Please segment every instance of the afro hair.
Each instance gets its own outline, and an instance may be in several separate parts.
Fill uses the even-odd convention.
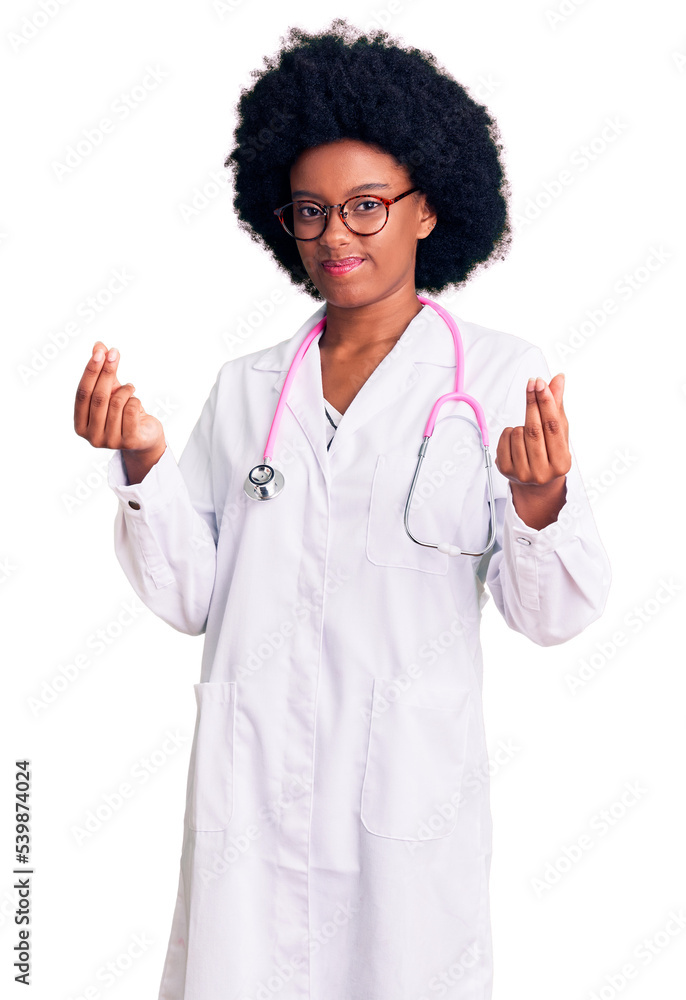
[[[296,241],[285,232],[273,210],[291,200],[289,170],[303,150],[344,138],[362,140],[392,155],[410,174],[413,186],[420,187],[438,220],[428,239],[417,240],[415,289],[431,295],[464,283],[477,267],[505,257],[512,239],[508,210],[509,187],[499,153],[503,150],[498,129],[486,108],[473,100],[465,88],[439,65],[432,53],[389,43],[388,33],[378,29],[364,36],[339,17],[319,34],[311,34],[291,26],[277,60],[264,57],[265,69],[251,71],[255,81],[251,89],[243,88],[236,109],[235,146],[223,163],[233,174],[235,207],[239,228],[268,250],[294,283],[321,302],[322,296],[303,267]]]

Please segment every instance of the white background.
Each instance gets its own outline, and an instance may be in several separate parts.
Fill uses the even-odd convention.
[[[289,337],[316,308],[236,226],[223,159],[232,147],[238,94],[293,23],[317,31],[342,12],[339,5],[301,1],[292,7],[239,0],[221,9],[211,3],[46,1],[47,17],[38,2],[6,2],[2,11],[1,211],[3,500],[2,569],[3,652],[0,786],[0,987],[7,998],[28,994],[14,982],[13,761],[26,755],[32,761],[32,998],[156,998],[175,899],[187,770],[203,639],[177,633],[146,609],[122,627],[117,619],[136,598],[112,550],[116,501],[104,477],[111,451],[94,449],[73,430],[74,392],[95,340],[120,349],[119,381],[132,381],[145,408],[159,416],[177,459],[223,362]],[[686,923],[670,921],[670,910],[686,915],[684,848],[684,727],[682,445],[686,392],[683,309],[685,20],[681,3],[615,0],[440,3],[347,2],[343,13],[358,28],[381,24],[403,43],[426,49],[495,114],[503,138],[516,227],[512,252],[444,301],[454,315],[518,335],[541,347],[553,373],[565,371],[570,435],[614,573],[606,613],[582,634],[561,646],[542,648],[507,628],[491,600],[483,613],[484,708],[493,764],[494,851],[491,884],[496,999],[682,998],[686,965]],[[134,790],[118,810],[79,840],[75,833],[124,781]],[[68,153],[105,116],[116,126],[71,169],[60,172]],[[143,98],[124,119],[111,112],[122,93]],[[101,296],[97,314],[85,323],[79,309],[88,296]],[[115,270],[130,275],[127,286],[104,301]],[[108,961],[118,969],[114,986],[100,978]],[[592,846],[567,861],[584,833]],[[583,662],[590,663],[586,681],[571,690]],[[144,759],[156,761],[145,783],[139,777]],[[89,664],[64,678],[80,653]],[[602,810],[609,810],[610,827],[597,824]],[[181,211],[194,202],[198,208],[189,221]],[[136,935],[147,945],[133,960]],[[628,784],[639,791],[621,804]],[[571,183],[554,184],[564,169]]]

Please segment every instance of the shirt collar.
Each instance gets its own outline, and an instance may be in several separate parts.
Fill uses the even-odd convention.
[[[455,367],[454,342],[447,324],[431,305],[423,304],[421,311],[414,316],[382,363],[390,365],[401,355],[407,361],[432,364],[447,367]],[[258,370],[275,371],[287,371],[299,347],[307,333],[326,313],[326,301],[299,327],[292,336],[261,352],[251,367]],[[460,330],[462,321],[451,313]]]

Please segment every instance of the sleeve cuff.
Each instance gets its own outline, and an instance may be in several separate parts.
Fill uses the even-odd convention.
[[[515,551],[541,556],[554,551],[577,535],[584,509],[575,494],[573,483],[568,474],[565,481],[567,490],[565,502],[559,513],[556,521],[538,530],[526,524],[517,513],[513,502],[511,490],[508,482],[504,524],[504,533],[508,535],[513,544]]]
[[[177,463],[167,443],[164,453],[152,467],[140,483],[129,485],[121,450],[115,451],[107,467],[108,484],[117,496],[121,505],[127,513],[141,512],[141,516],[154,513],[169,504],[176,494],[185,484]]]

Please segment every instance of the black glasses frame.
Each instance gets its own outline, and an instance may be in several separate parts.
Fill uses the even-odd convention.
[[[285,231],[294,238],[301,241],[309,241],[320,238],[325,231],[329,218],[329,210],[338,208],[338,213],[345,226],[356,235],[369,236],[378,234],[385,226],[389,217],[389,207],[409,194],[419,190],[419,187],[415,187],[393,198],[387,199],[375,194],[361,194],[352,196],[343,203],[326,206],[309,199],[300,199],[290,202],[279,208],[273,210],[273,214],[277,216]],[[386,219],[380,228],[372,233],[358,233],[347,223],[344,213],[344,209],[348,202],[359,198],[371,198],[384,204],[386,211]],[[321,232],[316,236],[304,238],[296,236],[288,230],[283,218],[284,211],[291,206],[300,203],[314,205],[324,211],[324,224]]]

